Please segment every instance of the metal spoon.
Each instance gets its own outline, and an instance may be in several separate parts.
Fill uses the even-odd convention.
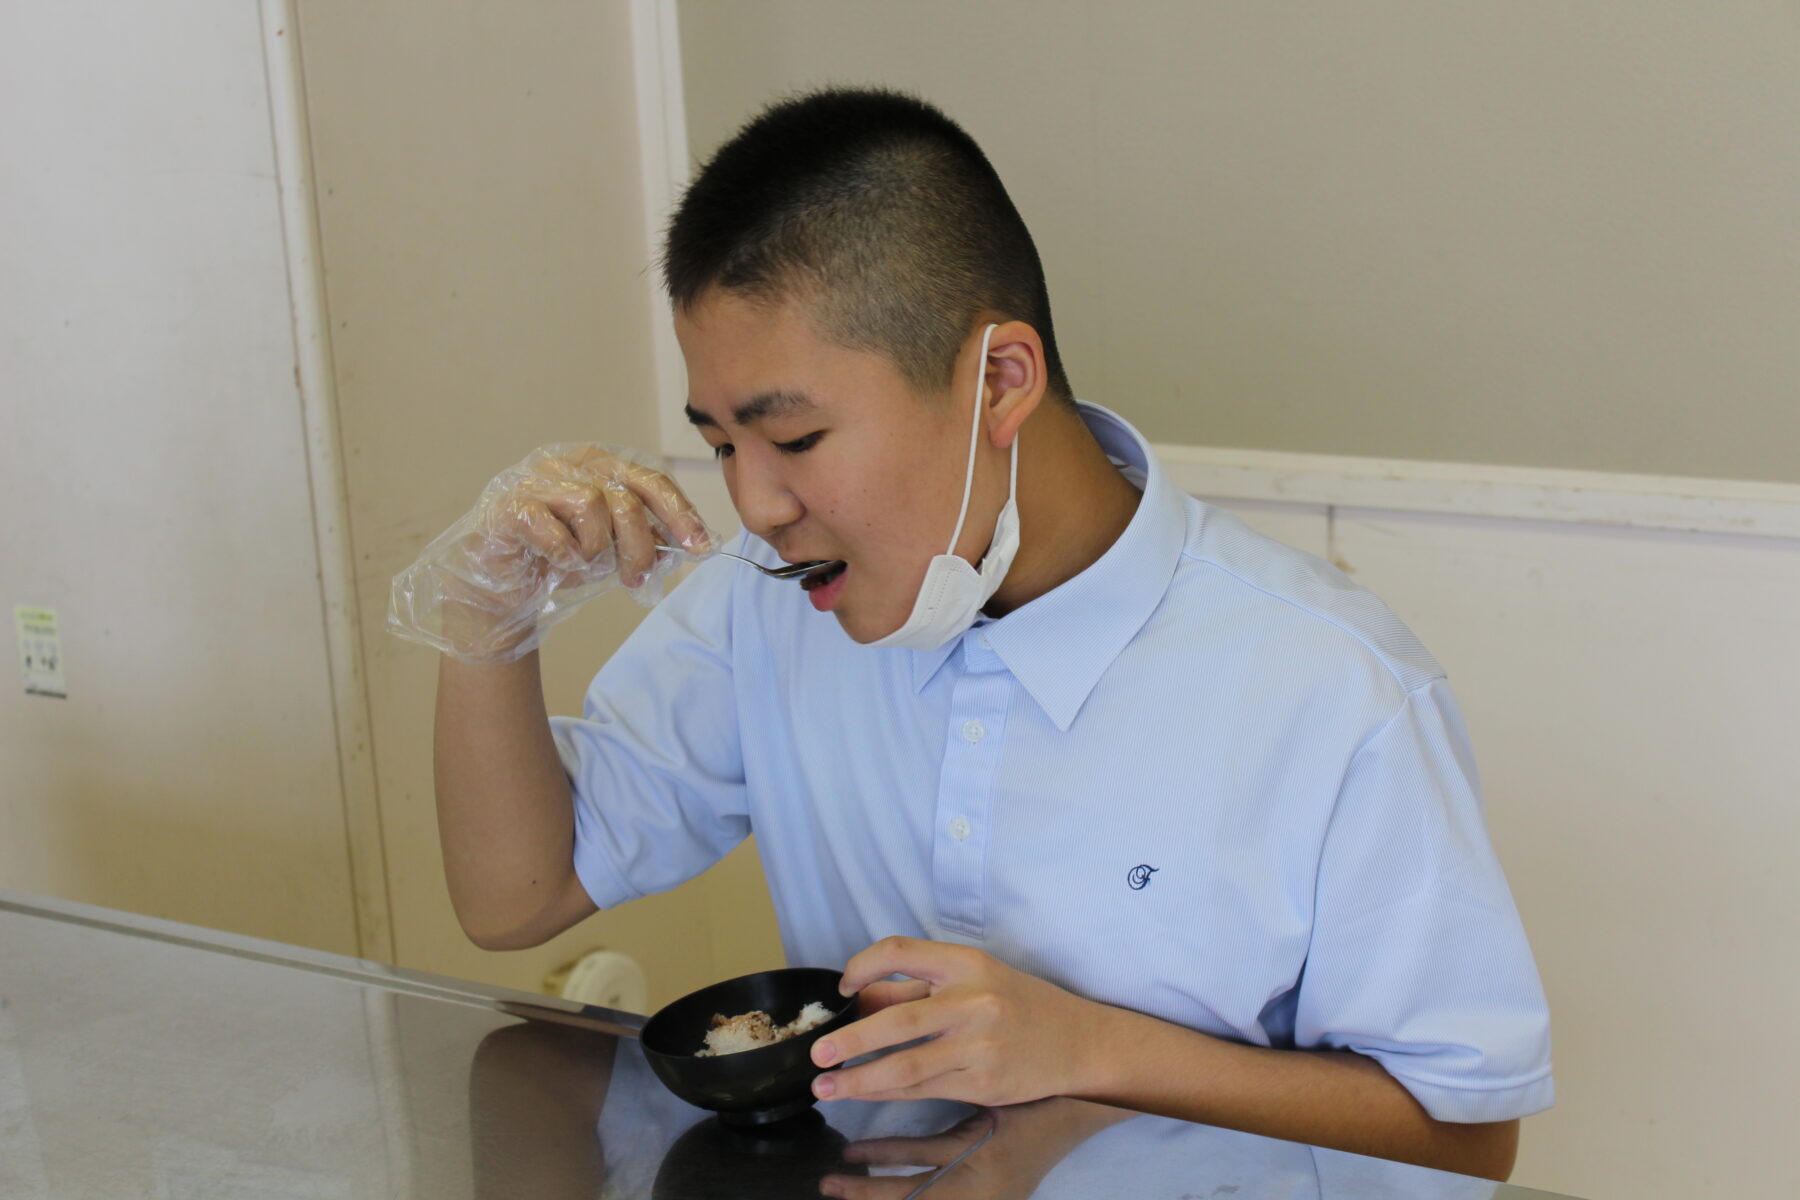
[[[817,560],[776,567],[766,566],[749,558],[721,550],[716,553],[750,565],[771,578],[786,580],[798,578],[819,569],[837,565],[842,560]],[[683,552],[679,548],[657,544],[654,549],[675,553]]]

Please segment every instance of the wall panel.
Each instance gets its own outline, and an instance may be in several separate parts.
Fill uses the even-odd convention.
[[[1334,556],[1405,618],[1445,666],[1465,709],[1483,775],[1489,824],[1526,923],[1552,1003],[1559,1106],[1528,1124],[1517,1181],[1586,1196],[1790,1195],[1800,1188],[1800,1172],[1784,1149],[1785,1125],[1800,1106],[1800,1081],[1772,1064],[1800,1062],[1800,1031],[1783,1018],[1800,986],[1800,963],[1779,949],[1792,943],[1800,889],[1791,861],[1800,839],[1800,742],[1794,738],[1794,680],[1800,666],[1800,540],[1674,533],[1340,509],[1333,528]]]
[[[0,311],[0,498],[8,515],[0,539],[0,603],[54,607],[61,618],[69,698],[26,697],[13,673],[0,693],[0,885],[354,954],[357,942],[325,639],[262,30],[256,6],[190,2],[145,7],[90,3],[0,5]]]
[[[1696,5],[1663,0],[1267,4],[1249,0],[1113,5],[1091,0],[884,3],[879,0],[680,0],[690,148],[701,159],[775,95],[831,82],[911,88],[943,106],[984,146],[1034,234],[1046,266],[1061,346],[1078,394],[1119,409],[1160,443],[1740,479],[1800,481],[1800,341],[1800,73],[1793,70],[1800,26],[1778,0]]]

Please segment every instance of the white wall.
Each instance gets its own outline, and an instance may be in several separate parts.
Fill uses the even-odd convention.
[[[1800,541],[1339,509],[1332,528],[1333,554],[1394,606],[1445,664],[1465,706],[1485,778],[1488,819],[1540,963],[1552,1007],[1559,1107],[1529,1122],[1517,1182],[1592,1196],[1795,1196],[1800,1173],[1786,1142],[1800,1103],[1800,1028],[1786,1018],[1800,989],[1800,962],[1783,950],[1794,944],[1800,885],[1791,860],[1800,839],[1800,741],[1793,736],[1795,670],[1800,669]]]
[[[61,616],[69,699],[26,697],[11,667],[0,690],[0,884],[351,953],[358,944],[290,297],[262,30],[256,5],[188,1],[151,6],[72,2],[0,5],[0,469],[0,603],[55,607]]]

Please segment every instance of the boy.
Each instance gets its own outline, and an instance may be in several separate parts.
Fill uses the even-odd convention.
[[[790,962],[841,967],[866,1016],[816,1047],[821,1097],[945,1097],[1001,1106],[1058,1094],[1503,1179],[1513,1163],[1519,1118],[1551,1104],[1547,1016],[1536,969],[1483,825],[1468,740],[1440,669],[1391,613],[1338,572],[1173,489],[1137,431],[1102,407],[1077,403],[1057,353],[1042,270],[1026,228],[976,143],[930,105],[890,92],[829,90],[774,105],[703,168],[670,225],[664,265],[689,381],[688,416],[714,448],[745,531],[729,549],[752,557],[828,563],[795,585],[713,557],[651,614],[593,682],[582,719],[546,717],[534,652],[554,587],[640,586],[672,560],[657,543],[704,552],[710,535],[667,477],[596,447],[563,450],[498,483],[473,519],[421,560],[444,590],[437,748],[439,818],[453,902],[470,938],[492,950],[539,944],[599,909],[691,879],[755,830]],[[850,1059],[917,1040],[918,1044],[854,1067]]]

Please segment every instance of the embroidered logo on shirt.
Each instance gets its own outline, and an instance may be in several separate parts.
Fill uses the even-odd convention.
[[[1131,869],[1128,875],[1128,884],[1132,890],[1142,890],[1150,883],[1150,878],[1158,869],[1145,864],[1141,864]]]

